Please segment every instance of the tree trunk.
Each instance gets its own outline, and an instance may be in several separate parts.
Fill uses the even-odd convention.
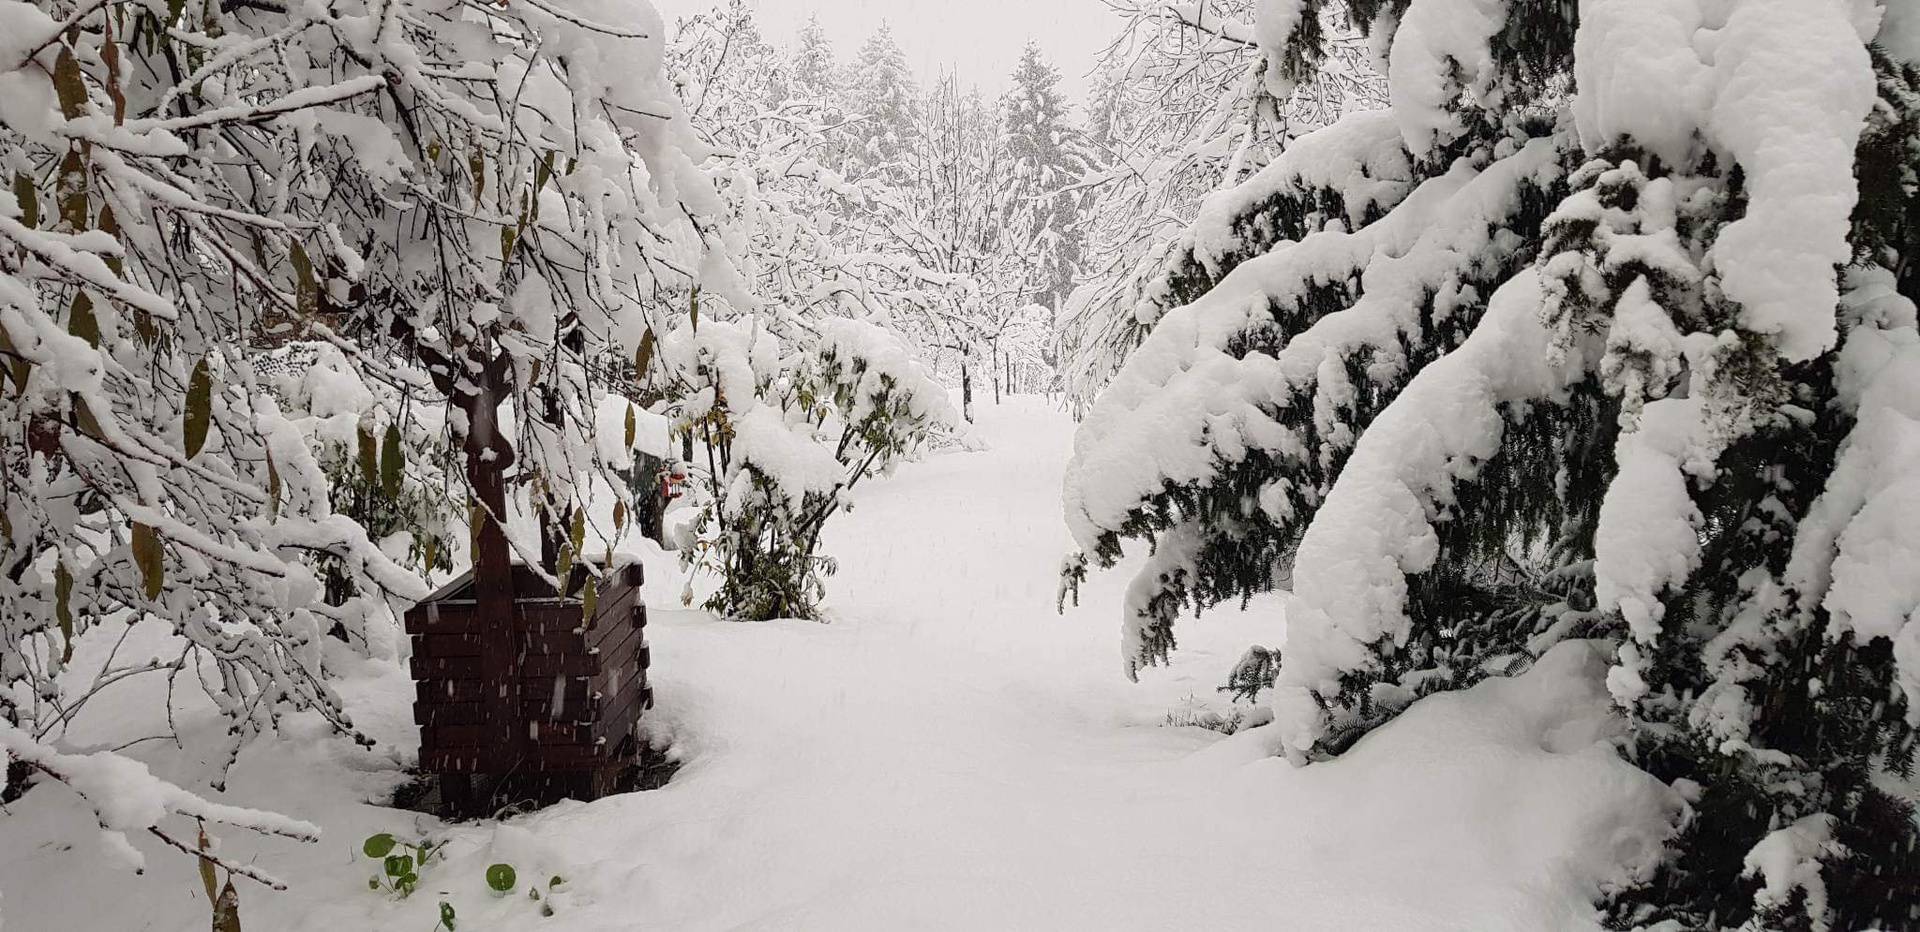
[[[511,447],[498,431],[499,382],[503,373],[483,370],[479,391],[461,398],[469,424],[465,445],[467,473],[475,503],[482,507],[474,531],[474,594],[481,635],[481,673],[487,687],[482,695],[482,716],[489,742],[494,744],[501,759],[498,772],[509,772],[526,753],[529,737],[520,725],[521,699],[518,652],[514,635],[514,590],[511,548],[507,535],[499,520],[506,516],[505,471],[514,459]]]
[[[971,369],[966,356],[962,355],[961,362],[963,417],[966,422],[970,423],[974,422],[972,399]]]

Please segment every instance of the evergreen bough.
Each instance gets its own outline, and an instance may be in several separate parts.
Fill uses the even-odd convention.
[[[1847,551],[1849,529],[1898,523],[1897,500],[1871,491],[1912,480],[1918,464],[1874,452],[1920,384],[1913,301],[1920,296],[1920,73],[1882,48],[1846,48],[1855,27],[1790,4],[1752,5],[1716,53],[1731,62],[1758,31],[1807,28],[1806,60],[1855,78],[1870,67],[1874,93],[1850,142],[1857,195],[1833,281],[1838,306],[1794,308],[1812,320],[1831,313],[1838,337],[1808,349],[1810,329],[1734,299],[1734,252],[1781,196],[1767,154],[1696,124],[1689,139],[1637,138],[1575,86],[1576,65],[1604,76],[1612,61],[1576,62],[1583,9],[1624,22],[1629,3],[1511,3],[1489,19],[1484,59],[1415,36],[1392,51],[1442,61],[1455,83],[1441,114],[1357,114],[1302,140],[1313,160],[1284,154],[1185,238],[1137,315],[1155,328],[1087,417],[1067,479],[1068,519],[1092,564],[1111,567],[1129,539],[1154,547],[1126,599],[1124,657],[1129,675],[1168,658],[1177,616],[1282,587],[1295,591],[1286,645],[1249,651],[1228,687],[1244,697],[1272,689],[1281,741],[1298,764],[1330,758],[1425,694],[1517,672],[1562,640],[1594,638],[1616,652],[1609,685],[1629,724],[1620,752],[1688,802],[1661,860],[1601,897],[1612,929],[1920,929],[1920,823],[1902,793],[1916,767],[1918,659],[1893,646],[1906,612],[1894,585],[1892,620],[1862,620],[1861,578],[1915,572],[1897,548]],[[1382,465],[1417,461],[1367,432],[1399,406],[1421,413],[1478,358],[1468,341],[1504,338],[1559,381],[1543,392],[1491,367],[1487,422],[1437,423],[1431,433],[1458,450],[1440,470],[1381,487],[1416,503],[1413,538],[1364,539]],[[1365,147],[1340,145],[1381,119],[1402,120],[1408,175],[1356,212],[1347,192],[1311,178],[1367,178]],[[1443,0],[1349,0],[1356,22],[1380,31],[1469,11]],[[1632,510],[1670,487],[1682,495],[1664,524]],[[1372,589],[1346,586],[1354,563],[1389,568]],[[1311,30],[1292,34],[1288,65],[1313,62]],[[1798,131],[1731,111],[1747,135]],[[1087,560],[1067,561],[1067,585],[1085,575]],[[1632,568],[1635,550],[1669,562]],[[1529,303],[1495,320],[1500,301]]]

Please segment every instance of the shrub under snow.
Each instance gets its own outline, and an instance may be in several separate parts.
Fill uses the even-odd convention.
[[[1092,560],[1111,565],[1127,538],[1157,547],[1128,594],[1122,650],[1129,675],[1168,656],[1177,615],[1280,586],[1293,591],[1272,697],[1278,741],[1299,764],[1335,755],[1423,695],[1519,669],[1569,637],[1600,637],[1615,647],[1608,685],[1630,725],[1623,753],[1690,799],[1660,863],[1603,898],[1615,928],[1908,928],[1920,895],[1920,822],[1893,786],[1912,771],[1920,716],[1920,408],[1920,361],[1913,301],[1920,293],[1920,87],[1900,4],[1764,0],[1584,0],[1576,5],[1496,0],[1355,0],[1348,5],[1389,51],[1390,111],[1356,114],[1302,139],[1240,191],[1214,200],[1150,294],[1189,301],[1166,312],[1087,416],[1065,484],[1068,522]],[[1295,31],[1261,44],[1298,58],[1314,37]],[[1405,160],[1384,156],[1378,140],[1390,128]],[[1274,23],[1301,23],[1295,4],[1278,3]]]
[[[693,462],[703,500],[696,540],[685,552],[686,561],[713,571],[722,582],[705,606],[726,616],[755,620],[815,617],[833,561],[816,552],[826,520],[849,503],[844,494],[866,477],[888,471],[896,461],[917,451],[932,429],[955,423],[945,389],[929,377],[897,336],[869,323],[843,318],[822,320],[806,345],[791,353],[755,319],[691,322],[662,340],[661,365],[675,387],[674,430],[698,447]]]

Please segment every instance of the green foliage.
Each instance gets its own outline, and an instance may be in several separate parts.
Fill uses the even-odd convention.
[[[486,869],[485,878],[488,887],[497,893],[510,893],[517,885],[517,875],[513,865],[505,863],[496,863],[491,865]]]
[[[919,449],[935,426],[951,419],[941,390],[908,359],[899,340],[867,324],[842,319],[822,327],[835,335],[782,363],[779,373],[757,379],[755,399],[729,399],[729,407],[713,406],[696,419],[683,415],[677,429],[700,441],[707,451],[707,464],[700,487],[699,539],[683,553],[683,561],[714,573],[722,582],[704,606],[723,616],[744,620],[818,617],[826,580],[837,568],[833,559],[817,551],[824,524],[846,505],[846,492]],[[808,479],[802,492],[788,486],[796,478],[768,471],[789,468],[788,457],[838,464],[840,479],[827,489]],[[762,452],[735,444],[742,416],[759,417],[760,443],[781,447],[772,466],[755,460]],[[693,369],[696,379],[713,378],[704,363]],[[706,325],[709,333],[729,325],[717,322]]]
[[[1438,545],[1433,559],[1406,575],[1405,628],[1363,645],[1368,655],[1312,694],[1322,717],[1312,760],[1337,754],[1424,695],[1523,670],[1549,647],[1568,638],[1595,638],[1618,646],[1623,669],[1645,679],[1645,692],[1623,700],[1625,757],[1688,799],[1664,859],[1637,882],[1606,891],[1603,914],[1610,929],[1915,929],[1920,901],[1920,821],[1910,796],[1920,743],[1886,638],[1864,642],[1788,569],[1789,554],[1835,545],[1801,529],[1857,428],[1833,353],[1792,362],[1723,295],[1712,251],[1724,226],[1747,215],[1748,181],[1740,166],[1705,151],[1683,165],[1666,164],[1623,137],[1581,167],[1585,152],[1541,116],[1569,93],[1575,4],[1513,4],[1492,44],[1496,92],[1455,103],[1465,133],[1414,162],[1415,183],[1466,163],[1485,175],[1522,136],[1556,135],[1562,178],[1523,181],[1518,209],[1488,221],[1509,246],[1473,257],[1453,284],[1464,299],[1444,309],[1433,294],[1410,296],[1418,325],[1341,357],[1331,351],[1310,384],[1261,409],[1305,449],[1253,448],[1147,493],[1124,520],[1100,527],[1089,557],[1111,566],[1127,538],[1147,539],[1158,549],[1130,603],[1142,663],[1165,659],[1178,615],[1290,584],[1293,554],[1361,436],[1425,367],[1464,342],[1486,310],[1483,298],[1530,266],[1542,282],[1550,361],[1577,363],[1564,390],[1501,408],[1498,450],[1469,464],[1425,501]],[[1615,451],[1651,404],[1675,396],[1697,401],[1705,435],[1681,476],[1699,519],[1697,567],[1659,594],[1657,637],[1630,630],[1620,611],[1601,610],[1595,566],[1601,502],[1618,490]],[[1849,315],[1856,274],[1920,300],[1920,72],[1872,52],[1880,97],[1857,143],[1852,269],[1843,270],[1842,341],[1879,325]],[[1231,222],[1234,255],[1176,255],[1154,301],[1172,307],[1204,296],[1234,267],[1316,233],[1312,219],[1342,207],[1309,190],[1279,186]],[[1348,274],[1320,268],[1288,285],[1222,348],[1232,356],[1277,355],[1318,322],[1366,300],[1366,260]],[[1765,895],[1746,858],[1771,833],[1799,824],[1832,825],[1831,843],[1808,853],[1824,890]],[[1252,648],[1221,691],[1249,699],[1272,684],[1283,660],[1275,650]],[[1619,322],[1627,294],[1642,295],[1684,347]],[[1361,21],[1406,11],[1407,0],[1352,0]],[[1255,502],[1279,478],[1285,502]],[[1069,560],[1062,580],[1071,587],[1086,569]],[[1339,382],[1330,401],[1319,382]]]
[[[401,840],[389,833],[378,833],[365,838],[360,851],[367,858],[379,862],[381,872],[368,877],[369,890],[382,891],[402,899],[411,895],[418,887],[420,875],[433,857],[441,852],[442,844],[429,841],[409,842]],[[451,917],[451,907],[442,903],[442,918]]]

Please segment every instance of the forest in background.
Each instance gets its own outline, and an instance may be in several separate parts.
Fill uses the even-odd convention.
[[[585,611],[628,552],[659,481],[686,483],[669,544],[693,576],[680,600],[727,621],[822,620],[836,563],[824,528],[879,476],[979,444],[975,409],[1011,394],[1052,397],[1080,420],[1065,474],[1061,606],[1102,569],[1130,567],[1119,619],[1122,673],[1137,679],[1172,661],[1188,617],[1284,593],[1285,632],[1249,648],[1224,685],[1269,760],[1332,768],[1424,706],[1497,683],[1541,685],[1570,706],[1603,691],[1606,722],[1531,741],[1552,751],[1564,740],[1660,816],[1657,844],[1623,843],[1578,891],[1598,924],[1617,929],[1905,929],[1920,923],[1914,776],[1920,740],[1920,429],[1920,12],[1901,0],[1107,0],[1115,32],[1084,102],[1064,99],[1057,70],[1030,45],[1003,95],[987,97],[950,76],[917,82],[886,28],[847,51],[811,25],[792,37],[762,36],[742,0],[670,24],[631,0],[44,0],[0,2],[0,151],[10,183],[0,214],[0,804],[62,785],[90,808],[118,867],[166,850],[200,864],[218,929],[235,881],[284,882],[216,846],[221,831],[312,842],[317,823],[215,801],[245,749],[308,721],[350,744],[374,746],[342,691],[352,671],[406,660],[398,616],[493,540],[556,592],[581,569]],[[117,747],[73,747],[63,739],[88,708],[138,681],[205,697],[221,727],[200,749],[218,774],[187,786],[154,775],[138,747],[179,727]],[[159,653],[119,654],[134,631],[161,631]]]

